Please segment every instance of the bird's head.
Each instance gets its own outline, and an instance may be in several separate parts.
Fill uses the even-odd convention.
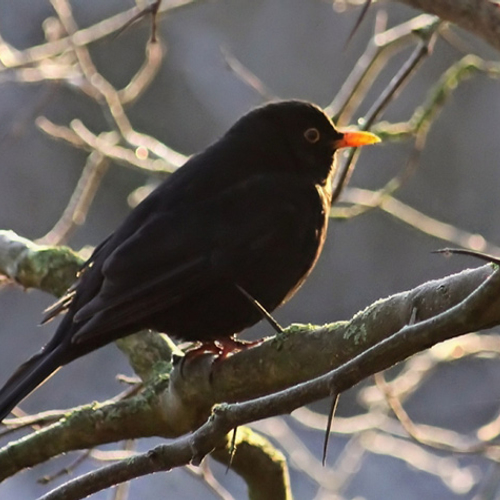
[[[274,163],[276,169],[293,169],[294,173],[306,176],[319,183],[326,181],[333,171],[335,152],[339,149],[347,147],[356,147],[376,143],[380,141],[378,137],[368,132],[356,131],[339,131],[322,109],[308,102],[293,100],[270,103],[255,109],[243,117],[237,125],[242,125],[252,131],[254,136],[259,138],[260,144],[259,149],[277,157]]]

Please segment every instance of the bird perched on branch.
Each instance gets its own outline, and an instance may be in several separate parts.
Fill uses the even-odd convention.
[[[13,374],[0,391],[0,419],[4,418],[12,408],[61,366],[117,339],[146,328],[166,333],[177,339],[232,346],[232,336],[262,319],[262,311],[271,312],[295,293],[314,267],[324,243],[331,201],[331,183],[334,172],[336,150],[379,142],[378,137],[366,132],[340,132],[321,109],[307,102],[284,101],[269,104],[253,110],[236,122],[223,137],[199,154],[192,157],[136,207],[116,230],[96,248],[67,293],[46,312],[44,323],[62,312],[66,313],[52,339]]]

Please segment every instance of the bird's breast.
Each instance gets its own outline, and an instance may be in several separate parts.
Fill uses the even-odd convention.
[[[313,269],[321,253],[326,237],[329,216],[330,200],[329,193],[321,186],[315,186],[315,188],[299,193],[294,197],[289,220],[282,223],[282,227],[277,229],[279,236],[274,238],[266,247],[261,249],[259,261],[253,268],[251,273],[244,272],[239,281],[244,281],[255,298],[270,311],[274,309],[291,298],[304,282]]]

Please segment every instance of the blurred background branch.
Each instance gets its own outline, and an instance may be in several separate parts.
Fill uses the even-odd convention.
[[[166,67],[170,72],[162,84],[168,88],[175,73],[170,66],[174,49],[158,35],[155,43],[148,33],[141,56],[135,58],[132,73],[119,79],[103,61],[101,53],[109,52],[152,25],[142,20],[122,31],[146,4],[79,27],[80,6],[64,0],[52,0],[52,10],[43,23],[44,42],[19,47],[0,36],[0,85],[42,88],[32,106],[24,105],[11,128],[0,136],[3,148],[20,140],[34,123],[49,139],[76,150],[81,167],[63,209],[52,215],[46,231],[36,224],[35,244],[51,246],[41,249],[12,233],[1,241],[0,257],[9,263],[2,269],[4,289],[15,281],[60,295],[89,251],[84,247],[79,257],[67,249],[52,247],[69,241],[74,247],[93,240],[82,228],[109,184],[119,177],[114,166],[124,166],[135,176],[128,202],[135,206],[165,175],[182,165],[187,156],[178,151],[181,140],[157,139],[147,124],[158,119],[155,109],[161,107],[161,122],[170,123],[174,132],[182,125],[173,116],[178,93],[169,108],[154,97],[153,107],[139,120],[135,111],[149,96]],[[289,417],[273,417],[251,425],[268,436],[271,448],[263,455],[266,461],[276,452],[272,446],[282,449],[292,468],[297,498],[351,498],[358,494],[373,498],[388,498],[381,484],[379,494],[373,479],[363,491],[364,479],[380,456],[386,458],[382,484],[391,482],[392,496],[409,498],[396,479],[406,474],[406,465],[441,498],[474,498],[478,500],[494,497],[497,491],[499,409],[494,395],[479,424],[462,427],[457,417],[472,413],[474,394],[484,382],[466,369],[471,364],[483,373],[495,373],[490,362],[498,359],[498,336],[493,332],[454,339],[417,355],[364,385],[352,397],[351,416],[343,415],[342,398],[339,417],[334,420],[333,464],[320,468],[320,433],[327,425],[321,404],[299,408]],[[473,0],[401,0],[426,14],[405,11],[396,22],[391,14],[395,3],[374,2],[363,24],[372,31],[359,58],[347,57],[352,73],[345,75],[337,93],[328,88],[325,106],[342,126],[356,120],[363,129],[367,112],[409,57],[409,51],[422,44],[423,34],[436,33],[437,45],[432,56],[424,45],[430,65],[445,46],[451,51],[439,66],[439,77],[419,76],[427,70],[416,64],[406,91],[395,101],[396,92],[389,93],[388,107],[372,126],[393,152],[384,162],[393,166],[389,181],[376,174],[376,186],[343,188],[340,205],[332,208],[332,217],[370,221],[382,212],[424,234],[458,246],[500,254],[495,232],[484,232],[491,212],[481,213],[481,224],[471,225],[467,216],[450,221],[436,213],[433,203],[419,203],[420,192],[432,191],[433,181],[420,186],[419,196],[408,196],[409,185],[419,185],[422,169],[437,121],[455,102],[464,102],[464,83],[474,77],[474,86],[497,80],[500,73],[496,55],[478,49],[457,25],[499,49],[500,13],[496,2]],[[215,45],[222,67],[258,104],[290,92],[258,67],[255,59],[225,40]],[[144,332],[119,344],[147,388],[160,373],[170,373],[173,346],[163,337]],[[119,461],[126,468],[127,460],[142,451],[125,439],[123,450],[103,450],[95,447],[42,474],[46,483],[60,483],[75,469],[95,468],[88,462]],[[202,470],[189,469],[201,482],[204,493],[215,498],[240,498],[237,487],[209,460]],[[334,312],[332,305],[347,295],[360,295],[360,308],[386,292],[375,286],[377,296],[362,296],[376,276],[363,274],[364,262],[371,259],[365,255],[352,261],[361,269],[357,279],[359,294],[342,287],[330,306],[324,306],[326,322],[337,316],[350,317],[353,311]],[[8,440],[13,432],[36,430],[54,423],[64,412],[46,412],[30,417],[18,409],[19,419],[12,420],[3,434]],[[198,0],[160,2],[159,18],[163,24],[165,12],[178,21],[197,7],[209,18],[212,6]],[[90,113],[78,112],[71,117],[51,111],[53,104],[65,90],[83,100]],[[319,350],[325,366],[333,356],[339,365],[365,348],[362,326],[348,343],[360,344],[338,357],[335,350]],[[460,397],[450,401],[436,388],[449,371],[458,379],[460,370],[467,372],[461,383],[452,382],[450,388],[461,387]],[[253,457],[233,465],[249,485],[258,486],[260,474]],[[135,379],[109,405],[111,415],[115,405],[127,406],[145,386]],[[252,373],[256,360],[231,359],[225,365],[228,374]],[[458,142],[447,146],[450,165],[444,192],[458,177],[453,152]],[[284,499],[291,496],[285,461],[276,480]],[[195,98],[196,110],[183,134],[195,136],[203,99]],[[440,421],[429,421],[427,416],[442,398],[449,403]],[[402,315],[402,329],[419,312],[393,306],[393,311]],[[484,200],[467,190],[469,181],[460,191],[462,206],[471,197],[478,206]],[[213,455],[227,466],[231,459],[229,444]],[[335,0],[332,7],[340,11],[365,3]],[[20,274],[19,260],[35,255],[36,259]],[[214,400],[209,398],[197,418],[205,419]],[[411,266],[405,266],[385,280],[392,287],[394,274],[403,275]],[[424,92],[412,94],[417,80],[424,80]],[[116,487],[115,498],[127,498],[128,489]],[[430,404],[421,398],[425,392],[438,392]],[[429,277],[417,276],[412,283],[395,286],[409,288]],[[363,247],[365,238],[350,246],[348,254]],[[315,335],[305,327],[298,332],[310,341]],[[176,380],[191,398],[197,382],[191,388]],[[292,354],[298,356],[303,344],[294,345],[292,335]],[[436,314],[437,301],[428,299],[428,307]],[[406,98],[409,103],[403,111],[393,112]],[[486,158],[480,153],[472,167],[476,168]],[[403,76],[395,81],[394,90],[407,81]],[[482,281],[468,283],[467,294]],[[264,345],[263,360],[273,351]],[[387,366],[407,355],[387,359]],[[410,149],[399,154],[400,145],[408,145]],[[234,461],[244,450],[240,443]],[[495,135],[487,126],[481,133]],[[129,66],[129,60],[122,59],[121,67]],[[298,474],[312,489],[294,477]],[[119,434],[127,438],[126,425]],[[132,437],[141,437],[140,426]],[[304,301],[305,308],[318,301]],[[311,354],[318,365],[321,356]],[[34,433],[23,439],[37,440]],[[407,254],[404,263],[414,262]],[[459,134],[457,122],[452,135]],[[197,61],[196,72],[204,66]],[[288,7],[279,13],[284,18]]]

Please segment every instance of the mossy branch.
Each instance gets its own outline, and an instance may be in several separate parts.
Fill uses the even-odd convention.
[[[81,407],[51,426],[23,438],[0,451],[0,468],[6,477],[25,467],[34,465],[60,453],[133,437],[150,436],[176,437],[198,428],[210,416],[214,403],[241,403],[246,412],[240,423],[232,418],[223,425],[244,424],[251,420],[288,412],[297,407],[329,394],[333,386],[320,380],[332,369],[342,375],[334,384],[339,390],[343,390],[368,376],[440,341],[472,331],[500,324],[499,294],[488,295],[488,300],[476,294],[486,286],[497,286],[492,265],[487,265],[435,281],[426,283],[412,290],[376,302],[347,321],[317,327],[309,325],[292,325],[283,334],[270,339],[256,347],[239,353],[212,367],[212,356],[202,356],[184,364],[182,377],[177,369],[151,378],[145,393],[123,402]],[[25,287],[42,281],[36,275],[40,267],[27,264],[39,251],[50,254],[50,249],[39,247],[11,232],[0,232],[0,269]],[[204,433],[200,457],[220,446],[220,435],[211,431],[208,442]],[[302,390],[316,380],[322,382],[314,389]],[[234,406],[237,415],[242,415],[237,404],[229,404],[229,416]],[[156,349],[152,361],[155,365],[162,357]],[[291,401],[287,395],[288,391],[298,391]],[[169,359],[164,360],[167,372],[171,367]],[[68,266],[81,262],[75,256]],[[186,446],[186,439],[180,438],[179,446]],[[19,268],[31,271],[18,273]],[[197,454],[192,448],[191,459]]]

